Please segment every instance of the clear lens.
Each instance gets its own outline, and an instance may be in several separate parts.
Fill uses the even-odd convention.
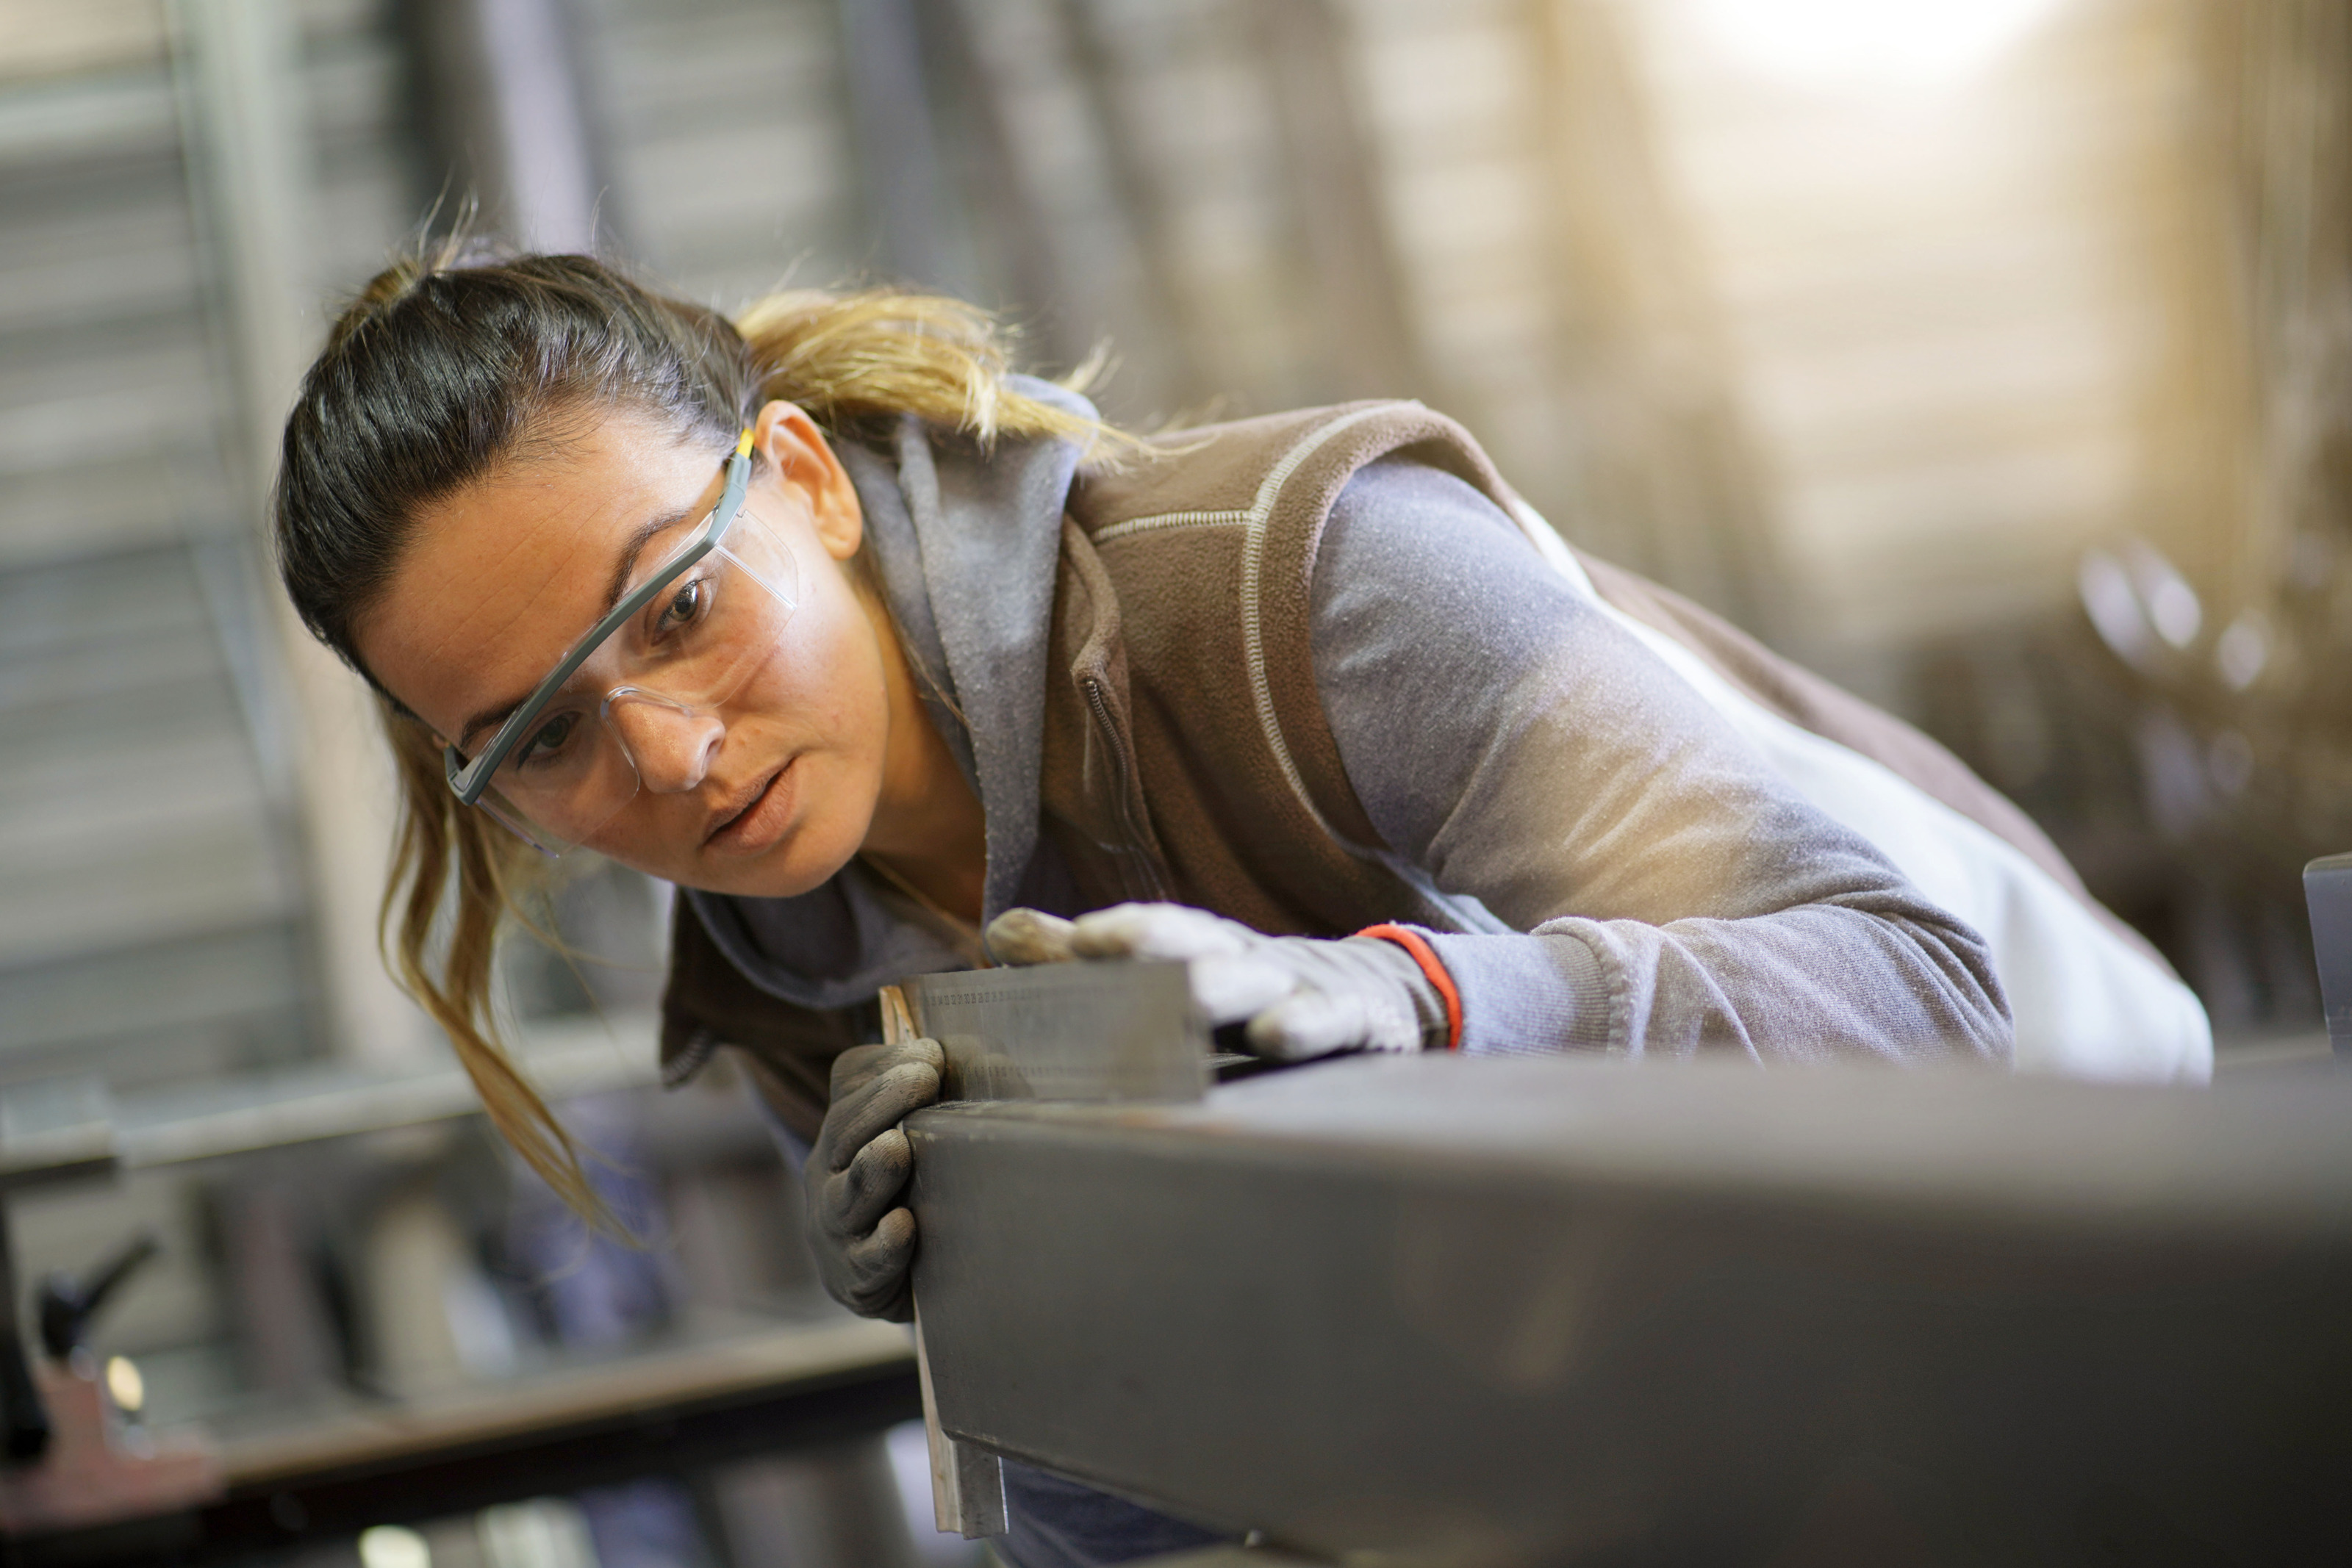
[[[548,702],[497,771],[480,801],[495,817],[544,851],[557,854],[588,841],[651,781],[656,789],[688,788],[693,762],[719,720],[719,712],[773,657],[799,595],[797,565],[788,548],[749,502],[718,547],[681,571],[676,564],[701,530],[698,525],[680,528],[681,539],[634,572],[626,593],[677,572],[584,662],[569,685]]]

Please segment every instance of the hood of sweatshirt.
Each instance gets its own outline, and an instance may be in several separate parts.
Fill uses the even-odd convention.
[[[1039,851],[1039,795],[1048,643],[1065,504],[1077,465],[1077,447],[1065,441],[1001,442],[991,455],[908,415],[885,452],[842,442],[835,447],[860,500],[869,548],[928,714],[982,801],[987,850],[982,922],[1018,904],[1061,904],[1059,877]],[[855,860],[817,889],[793,898],[761,898],[684,891],[717,946],[751,982],[782,999],[809,1008],[838,1008],[869,1001],[878,988],[912,974],[966,967],[966,959],[942,937],[892,913],[883,884]],[[1092,417],[1093,406],[1076,394],[1024,376],[1013,383],[1022,393]]]

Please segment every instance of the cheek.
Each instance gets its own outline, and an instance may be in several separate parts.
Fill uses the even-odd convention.
[[[740,706],[747,720],[847,763],[863,758],[878,767],[887,734],[887,692],[883,663],[871,620],[846,584],[835,581],[803,606],[792,622],[782,655],[762,671]]]
[[[856,854],[867,831],[884,778],[889,726],[888,685],[876,627],[858,599],[838,577],[814,591],[789,623],[778,656],[757,672],[731,703],[719,774],[730,779],[752,775],[791,757],[798,760],[803,795],[792,832],[768,853],[750,862],[707,861],[697,850],[705,806],[697,797],[640,797],[597,847],[615,860],[685,885],[739,894],[790,897],[820,884]]]

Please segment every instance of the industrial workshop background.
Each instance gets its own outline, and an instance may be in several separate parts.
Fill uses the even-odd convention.
[[[1685,591],[1943,738],[2048,827],[2101,897],[2151,935],[2207,1001],[2227,1060],[2316,1035],[2319,1011],[2296,870],[2352,837],[2352,11],[2326,0],[0,0],[0,1085],[79,1072],[142,1092],[317,1062],[428,1062],[442,1050],[380,972],[374,940],[388,785],[357,684],[299,637],[277,599],[257,525],[283,406],[330,314],[398,245],[478,202],[483,225],[542,247],[605,249],[686,293],[731,307],[782,281],[905,280],[1003,309],[1049,371],[1111,345],[1106,410],[1143,425],[1370,395],[1412,395],[1464,418],[1526,495],[1577,543]],[[20,1213],[25,1267],[79,1266],[142,1224],[168,1245],[109,1331],[187,1408],[340,1382],[425,1388],[514,1365],[513,1321],[568,1333],[531,1270],[562,1249],[446,1174],[489,1146],[451,1137],[371,1151],[323,1184],[261,1174],[154,1178]],[[677,1135],[634,1089],[583,1103],[677,1236],[605,1301],[643,1298],[610,1333],[810,1293],[772,1155],[743,1113],[729,1139]],[[611,872],[563,892],[566,934],[608,964],[524,953],[506,978],[527,1036],[623,1054],[622,1081],[645,1082],[665,895]],[[725,1506],[782,1506],[773,1476]]]

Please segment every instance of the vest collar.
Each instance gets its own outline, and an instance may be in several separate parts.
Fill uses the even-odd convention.
[[[1063,441],[1004,442],[991,455],[909,416],[898,423],[885,452],[842,443],[838,450],[860,500],[877,568],[931,717],[983,806],[987,855],[983,921],[1019,903],[1060,904],[1039,856],[1039,798],[1048,653],[1064,508],[1079,458],[1076,445]],[[963,967],[963,959],[940,939],[895,919],[882,905],[878,885],[854,862],[823,886],[797,898],[746,898],[690,890],[685,893],[715,944],[755,985],[786,1000],[818,1009],[854,1005],[908,974]],[[1013,379],[1021,393],[1092,416],[1093,407],[1076,394],[1029,378]]]

